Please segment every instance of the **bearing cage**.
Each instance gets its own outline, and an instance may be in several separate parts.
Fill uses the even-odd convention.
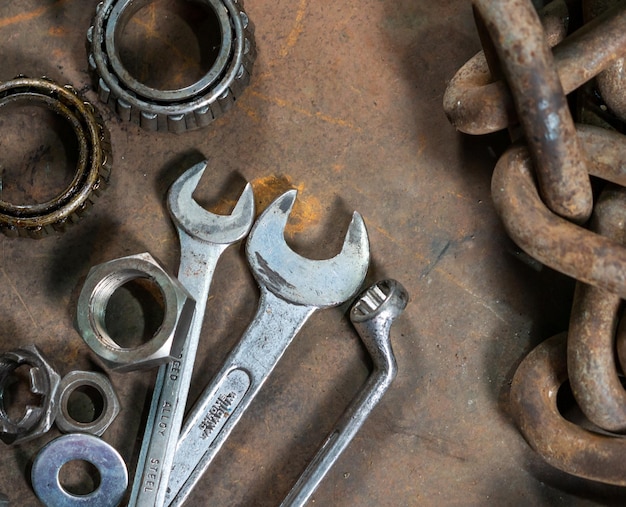
[[[68,85],[62,86],[47,78],[31,78],[19,76],[14,79],[0,84],[0,108],[11,102],[25,100],[45,106],[71,124],[80,147],[77,165],[72,181],[60,194],[41,204],[25,205],[16,205],[0,199],[0,232],[11,237],[29,237],[37,239],[56,232],[63,232],[67,225],[78,221],[100,195],[108,183],[111,169],[111,147],[109,135],[100,116],[93,105],[79,97],[75,89]]]
[[[256,54],[253,35],[254,28],[244,10],[242,0],[203,0],[199,2],[210,8],[224,8],[232,31],[232,37],[225,37],[232,41],[225,62],[216,61],[205,75],[197,84],[206,78],[217,65],[223,65],[221,72],[211,79],[195,93],[189,93],[184,100],[171,100],[169,91],[163,91],[161,100],[153,97],[159,93],[154,89],[151,97],[146,97],[129,81],[134,81],[116,71],[107,48],[115,45],[107,42],[107,37],[119,28],[108,26],[113,10],[123,4],[118,10],[122,11],[130,4],[130,0],[104,0],[97,7],[95,16],[87,34],[87,45],[89,69],[99,99],[110,107],[122,120],[136,123],[146,130],[179,133],[205,127],[229,110],[249,83]],[[114,58],[120,60],[115,53]]]

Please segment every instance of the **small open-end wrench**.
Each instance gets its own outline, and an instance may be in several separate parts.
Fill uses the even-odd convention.
[[[259,306],[254,319],[217,374],[205,390],[185,421],[176,452],[167,495],[170,505],[179,505],[184,502],[268,377],[301,327],[316,310],[339,305],[355,295],[363,282],[369,265],[369,243],[362,217],[355,211],[341,252],[333,258],[325,260],[309,260],[293,252],[285,241],[284,230],[297,193],[294,189],[282,195],[267,208],[255,224],[247,241],[247,257],[252,271],[260,288]]]
[[[231,215],[223,216],[212,214],[197,204],[192,195],[207,165],[206,161],[189,168],[170,188],[167,201],[170,214],[179,234],[181,254],[178,278],[196,302],[196,311],[179,359],[159,368],[132,489],[129,506],[163,506],[175,451],[181,428],[210,285],[217,261],[226,248],[244,238],[250,229],[254,219],[254,200],[251,185],[246,185]]]
[[[373,361],[373,371],[355,398],[343,414],[318,452],[282,503],[280,507],[293,507],[302,506],[306,503],[332,466],[349,444],[396,377],[397,369],[390,338],[390,329],[393,322],[403,311],[408,302],[408,294],[400,283],[391,279],[378,282],[364,292],[352,308],[350,314],[351,321],[359,334]]]

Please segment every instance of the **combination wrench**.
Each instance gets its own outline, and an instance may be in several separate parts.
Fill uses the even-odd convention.
[[[163,506],[175,451],[181,428],[209,290],[215,268],[219,258],[226,248],[244,238],[250,229],[254,219],[254,199],[251,184],[246,185],[231,215],[223,216],[213,214],[205,210],[194,200],[192,195],[207,165],[206,160],[190,168],[174,182],[169,191],[167,201],[169,212],[179,235],[181,254],[178,279],[196,301],[196,310],[179,359],[159,368],[128,506]]]
[[[285,241],[284,230],[296,196],[296,190],[291,190],[276,199],[264,212],[254,225],[247,241],[246,254],[253,274],[260,288],[260,298],[257,313],[238,344],[233,349],[220,370],[207,387],[185,421],[176,451],[166,499],[168,505],[181,505],[187,498],[276,365],[299,330],[316,310],[339,305],[355,295],[363,283],[369,264],[369,244],[366,230],[361,216],[354,212],[341,252],[331,259],[321,260],[306,259],[291,250]]]
[[[397,367],[390,338],[390,329],[393,322],[403,311],[408,302],[408,294],[400,283],[391,279],[378,282],[364,292],[351,309],[350,318],[373,361],[373,371],[357,395],[345,411],[315,456],[282,503],[280,507],[301,507],[307,502],[327,473],[352,440],[394,380],[397,372]]]

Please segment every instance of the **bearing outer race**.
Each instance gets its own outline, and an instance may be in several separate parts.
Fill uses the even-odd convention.
[[[119,401],[110,380],[103,374],[87,371],[73,371],[64,376],[59,386],[59,410],[55,422],[59,430],[65,433],[78,432],[101,436],[111,424],[119,412]],[[91,422],[83,423],[72,418],[68,410],[69,399],[76,390],[83,386],[95,388],[103,399],[103,409],[101,414]]]
[[[162,268],[145,259],[132,256],[113,260],[92,269],[86,279],[80,294],[78,302],[77,323],[79,331],[85,342],[99,358],[103,359],[107,363],[125,366],[125,371],[133,369],[133,365],[139,363],[158,351],[168,339],[174,335],[177,324],[177,298],[172,280]],[[96,308],[106,309],[108,301],[115,290],[128,282],[140,278],[148,279],[158,287],[164,298],[164,313],[163,322],[154,336],[148,341],[136,347],[124,348],[117,345],[100,324]],[[126,276],[120,277],[122,272],[126,272]],[[164,357],[162,363],[168,360]],[[103,291],[105,284],[107,288]]]
[[[0,107],[12,102],[31,98],[33,102],[42,103],[70,123],[76,134],[80,147],[79,159],[73,180],[60,194],[47,202],[33,205],[16,205],[0,200],[0,231],[10,236],[20,236],[41,237],[54,231],[62,231],[66,224],[77,221],[85,210],[90,206],[108,181],[110,170],[110,145],[107,131],[92,105],[83,101],[71,87],[61,86],[48,79],[38,79],[20,77],[0,84]]]
[[[83,173],[84,173],[88,156],[87,151],[87,143],[80,124],[80,121],[73,112],[62,103],[48,96],[37,94],[19,92],[0,99],[0,109],[8,105],[12,102],[24,102],[41,103],[50,110],[61,116],[71,124],[79,144],[79,154],[77,168],[75,175],[69,185],[57,196],[45,202],[31,205],[26,205],[12,204],[0,199],[0,210],[5,210],[28,217],[37,216],[55,209],[60,204],[65,204],[72,196],[72,189],[79,185]]]
[[[228,109],[230,105],[240,94],[247,85],[254,61],[255,55],[251,24],[241,6],[241,1],[231,0],[220,0],[228,11],[235,37],[228,67],[222,77],[204,94],[187,101],[168,103],[151,102],[126,89],[127,84],[109,68],[109,57],[104,46],[106,31],[105,26],[114,4],[115,0],[104,0],[98,7],[87,37],[89,49],[89,66],[94,78],[100,99],[112,108],[124,119],[138,123],[147,130],[169,131],[178,133],[206,126]]]
[[[213,10],[220,23],[222,41],[219,54],[215,62],[204,76],[194,84],[175,90],[159,90],[143,84],[134,78],[126,69],[120,59],[116,44],[116,40],[125,27],[132,16],[149,2],[149,0],[138,1],[128,0],[118,0],[113,6],[106,20],[105,39],[106,52],[112,73],[133,92],[146,99],[161,103],[180,101],[191,99],[211,86],[222,73],[229,59],[232,42],[232,32],[228,15],[224,6],[219,0],[205,0],[199,2]]]
[[[121,456],[112,446],[95,436],[86,434],[68,434],[55,439],[42,448],[34,461],[31,472],[31,479],[33,488],[37,496],[45,505],[69,507],[79,506],[92,507],[114,507],[119,504],[128,485],[128,475],[125,463]],[[86,495],[75,496],[64,490],[59,481],[59,473],[64,464],[74,460],[84,460],[95,466],[100,474],[100,485],[92,492]]]

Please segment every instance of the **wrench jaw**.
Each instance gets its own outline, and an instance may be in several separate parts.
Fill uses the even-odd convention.
[[[393,323],[402,313],[408,304],[409,299],[408,292],[397,280],[387,279],[376,283],[366,290],[354,304],[350,312],[350,319],[367,349],[373,361],[374,367],[384,373],[390,382],[396,377],[397,368],[390,338],[390,330]]]
[[[347,232],[342,251],[331,259],[318,261],[302,257],[291,250],[285,240],[284,231],[297,193],[292,190],[279,197],[266,209],[253,227],[246,246],[248,262],[261,291],[257,313],[241,339],[226,359],[221,368],[189,413],[179,438],[175,459],[169,480],[166,504],[173,507],[180,506],[185,501],[265,382],[298,332],[315,311],[344,303],[356,294],[364,280],[369,264],[369,244],[366,230],[361,217],[355,213]],[[242,385],[232,387],[229,378],[233,372],[244,373]],[[227,419],[221,414],[228,411]]]
[[[360,289],[368,269],[370,256],[369,243],[366,227],[360,214],[354,211],[341,252],[332,258],[323,260],[313,260],[300,256],[289,247],[284,238],[284,231],[297,194],[297,190],[290,190],[279,197],[263,212],[253,227],[248,238],[246,248],[247,258],[254,276],[261,287],[265,287],[280,298],[295,304],[310,305],[320,308],[336,306],[352,298]]]
[[[212,243],[229,245],[242,239],[247,235],[254,220],[255,210],[252,186],[247,183],[230,216],[216,215],[202,208],[193,198],[193,194],[208,164],[206,160],[193,166],[183,173],[172,185],[168,193],[167,204],[172,219],[178,230],[184,232],[195,239]]]
[[[378,282],[363,292],[350,311],[350,318],[353,325],[366,344],[375,340],[380,342],[380,337],[388,337],[392,323],[404,310],[409,300],[408,292],[400,283],[392,279],[386,279]]]

